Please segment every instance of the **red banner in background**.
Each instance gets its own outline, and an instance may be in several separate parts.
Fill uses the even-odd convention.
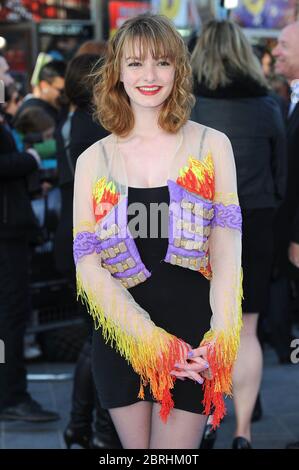
[[[0,20],[14,21],[25,20],[30,20],[32,19],[36,21],[54,19],[61,19],[65,20],[70,19],[90,19],[90,0],[13,0],[2,0],[0,4]]]
[[[114,34],[117,29],[129,18],[146,12],[151,10],[151,3],[149,2],[139,3],[141,2],[123,1],[109,1],[109,16],[110,34],[110,38]]]

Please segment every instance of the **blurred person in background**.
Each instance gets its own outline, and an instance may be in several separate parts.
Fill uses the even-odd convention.
[[[27,390],[27,384],[24,360],[24,339],[26,323],[30,313],[29,270],[29,239],[36,226],[36,222],[31,206],[26,178],[38,169],[40,160],[36,150],[29,148],[22,152],[18,151],[10,122],[6,119],[8,107],[6,102],[4,106],[5,113],[1,111],[0,118],[0,336],[5,345],[5,363],[0,366],[0,420],[18,420],[36,422],[47,422],[59,419],[58,414],[43,409],[40,404],[33,400]]]
[[[99,65],[102,56],[91,54],[80,54],[71,61],[67,69],[65,83],[65,91],[70,103],[69,113],[57,131],[59,181],[62,199],[62,207],[60,221],[56,234],[55,243],[55,255],[57,268],[71,279],[74,286],[74,296],[75,294],[75,270],[72,251],[73,237],[72,229],[73,225],[73,196],[74,174],[77,159],[81,153],[91,145],[109,133],[93,119],[93,106],[92,99],[93,87],[90,75]],[[76,367],[72,398],[71,418],[65,431],[64,436],[67,447],[77,443],[85,448],[110,448],[121,447],[119,440],[108,412],[101,407],[96,397],[91,368],[91,337],[92,325],[90,317],[84,306],[79,303],[84,318],[88,323],[90,333],[79,356]],[[95,409],[95,434],[93,430],[93,413]]]
[[[261,64],[263,72],[265,77],[268,78],[273,72],[274,59],[271,52],[269,48],[263,45],[257,44],[253,46],[254,55],[255,54]]]
[[[37,106],[31,106],[33,107],[28,107],[21,111],[14,120],[14,125],[15,127],[20,150],[22,151],[29,145],[37,151],[41,159],[41,171],[36,175],[35,180],[31,183],[36,187],[32,190],[36,193],[36,196],[46,196],[48,192],[53,186],[55,180],[49,172],[42,171],[44,163],[45,164],[53,159],[56,159],[56,139],[54,138],[55,126],[55,121],[50,115],[41,108]]]
[[[95,41],[90,40],[83,43],[79,48],[76,53],[76,57],[77,56],[84,54],[92,54],[100,56],[104,56],[106,54],[107,50],[107,43],[103,41]]]
[[[299,146],[299,26],[298,21],[287,26],[282,30],[276,46],[273,51],[275,59],[275,72],[284,76],[288,82],[291,91],[286,125],[287,129],[288,163],[289,167],[286,196],[278,215],[278,223],[281,230],[277,242],[277,257],[278,283],[279,291],[273,304],[276,314],[272,323],[272,337],[278,351],[285,351],[289,359],[291,353],[290,344],[291,334],[290,303],[290,279],[296,284],[297,297],[299,290],[299,188],[298,182],[299,166],[298,150]],[[287,448],[299,449],[299,441],[288,444]]]
[[[22,97],[21,97],[16,84],[14,83],[10,83],[10,84],[5,86],[5,103],[2,104],[2,115],[4,112],[6,120],[11,124],[13,119],[22,103]]]
[[[38,81],[38,85],[35,86],[32,93],[25,96],[24,100],[19,110],[19,113],[29,107],[36,106],[41,108],[50,115],[57,125],[61,120],[65,104],[64,95],[64,79],[66,67],[65,62],[61,61],[53,60],[42,67],[39,73]]]
[[[2,118],[5,119],[6,124],[9,128],[11,133],[12,134],[18,151],[22,151],[23,147],[19,136],[14,128],[13,121],[20,107],[22,102],[22,98],[18,90],[15,82],[10,83],[10,84],[5,86],[5,102],[1,106],[1,110]]]
[[[42,159],[50,158],[56,155],[56,140],[54,139],[55,123],[52,117],[41,108],[36,106],[26,108],[18,114],[17,118],[14,121],[14,126],[18,132],[24,147],[29,143],[32,145]]]
[[[195,88],[196,102],[191,117],[194,121],[214,128],[225,133],[231,141],[234,153],[237,173],[238,191],[243,220],[242,255],[242,262],[244,278],[243,324],[239,354],[234,367],[233,380],[234,403],[237,423],[232,447],[236,449],[251,449],[251,419],[262,377],[262,351],[256,333],[259,314],[265,306],[267,302],[273,252],[273,220],[275,209],[282,199],[285,190],[286,172],[285,137],[284,126],[279,106],[269,94],[266,80],[249,43],[239,27],[233,22],[212,20],[205,25],[193,52],[191,61],[195,79]]]
[[[265,46],[257,44],[252,46],[254,54],[258,59],[261,65],[263,73],[271,89],[270,93],[277,101],[281,108],[284,117],[286,113],[286,100],[288,103],[289,97],[289,88],[288,84],[286,80],[283,76],[275,74],[274,69],[274,58],[271,51]]]

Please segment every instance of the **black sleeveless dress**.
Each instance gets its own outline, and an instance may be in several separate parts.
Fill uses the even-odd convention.
[[[147,209],[147,228],[148,236],[144,238],[134,238],[143,263],[151,273],[151,277],[144,282],[130,289],[130,293],[138,304],[147,311],[155,324],[168,332],[181,338],[193,347],[198,347],[205,333],[210,327],[211,311],[209,301],[209,281],[198,272],[170,264],[163,261],[167,252],[168,239],[161,236],[161,217],[158,224],[158,237],[150,238],[150,226],[151,222],[150,213],[151,203],[165,203],[169,206],[169,197],[168,186],[155,188],[128,188],[128,205],[138,202],[144,204]],[[139,376],[134,372],[132,368],[110,345],[106,344],[99,330],[93,332],[92,353],[92,367],[97,391],[102,407],[106,409],[125,406],[138,402],[138,395],[140,384]],[[185,381],[177,380],[173,391],[174,407],[186,411],[203,414],[203,391],[201,385],[187,378]],[[145,390],[145,401],[154,401],[147,386]],[[128,214],[128,223],[135,216]]]

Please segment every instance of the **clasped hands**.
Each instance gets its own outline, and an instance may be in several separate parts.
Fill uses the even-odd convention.
[[[207,360],[207,346],[204,346],[193,349],[190,346],[190,350],[187,353],[187,358],[181,362],[175,363],[175,369],[169,373],[174,376],[181,380],[188,378],[202,385],[205,379],[211,380],[212,378],[211,370],[209,368],[210,366]]]

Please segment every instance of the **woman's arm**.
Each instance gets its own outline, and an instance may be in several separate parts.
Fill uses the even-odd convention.
[[[215,179],[214,214],[209,246],[212,275],[210,287],[210,301],[212,312],[211,327],[204,337],[201,346],[207,346],[207,359],[209,363],[212,375],[212,380],[207,380],[204,385],[204,397],[205,411],[208,415],[213,408],[213,426],[217,426],[225,413],[223,394],[232,395],[232,368],[237,355],[239,345],[242,322],[242,295],[241,244],[241,212],[238,201],[236,171],[233,153],[230,141],[224,134],[217,133],[211,144],[214,159]]]
[[[225,412],[223,393],[231,395],[232,385],[231,377],[233,364],[237,355],[242,319],[241,303],[242,295],[241,248],[241,213],[238,201],[235,163],[231,145],[229,139],[223,134],[209,129],[209,134],[213,132],[210,144],[213,156],[215,177],[214,215],[209,243],[210,263],[212,271],[212,278],[210,282],[210,303],[212,311],[211,328],[205,335],[199,347],[189,352],[189,363],[177,367],[181,372],[174,372],[175,376],[192,378],[193,374],[201,372],[205,361],[209,367],[201,376],[207,379],[204,384],[204,397],[205,413],[208,415],[213,413],[213,427],[218,426]]]

